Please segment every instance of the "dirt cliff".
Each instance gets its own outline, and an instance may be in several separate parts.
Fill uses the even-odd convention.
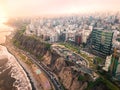
[[[52,52],[48,52],[43,56],[42,60],[43,58],[42,62],[43,62],[48,66],[52,69],[50,70],[54,70],[53,71],[58,77],[60,81],[63,85],[65,88],[65,89],[70,90],[80,90],[83,85],[84,85],[85,81],[79,81],[78,78],[79,75],[85,75],[83,73],[74,71],[71,67],[72,65],[73,64],[68,65],[69,62],[67,62],[63,59],[65,58],[63,58],[58,55],[56,54],[58,53]],[[83,88],[86,88],[87,86],[86,87],[84,86]]]
[[[25,50],[29,52],[40,59],[41,59],[41,57],[47,53],[48,50],[49,52],[50,48],[50,44],[41,42],[41,41],[33,36],[26,36],[20,33],[22,33],[22,30],[21,32],[17,32],[15,36],[14,37],[13,41],[14,45],[15,45],[21,49]]]

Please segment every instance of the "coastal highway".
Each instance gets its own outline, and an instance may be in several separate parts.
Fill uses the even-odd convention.
[[[57,79],[55,76],[47,66],[40,62],[38,61],[40,60],[38,60],[33,56],[26,52],[21,50],[23,54],[24,54],[32,60],[38,67],[44,71],[49,78],[52,83],[54,86],[55,90],[64,90],[62,85],[61,84]]]
[[[54,87],[55,90],[64,90],[63,86],[61,84],[58,80],[50,69],[42,63],[40,62],[38,61],[40,60],[38,60],[33,56],[27,52],[24,51],[17,48],[16,47],[17,50],[25,55],[33,61],[33,63],[34,63],[47,75],[50,81]],[[10,52],[14,51],[15,48],[10,41],[11,38],[9,38],[13,36],[9,36],[8,38],[7,36],[6,43],[4,45],[11,50],[13,50]],[[13,35],[12,33],[11,35]]]

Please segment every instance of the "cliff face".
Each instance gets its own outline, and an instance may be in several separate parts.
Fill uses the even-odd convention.
[[[72,69],[70,65],[67,64],[69,63],[65,61],[64,58],[63,58],[58,55],[56,54],[58,53],[52,52],[48,52],[43,56],[42,60],[43,58],[42,62],[43,62],[48,66],[52,69],[50,70],[54,70],[53,71],[58,77],[60,81],[67,90],[81,90],[79,89],[83,90],[85,87],[86,89],[87,85],[85,86],[84,87],[83,84],[84,85],[85,81],[79,81],[78,78],[79,75],[85,75],[83,73],[77,72]],[[82,87],[83,86],[83,87],[83,89],[80,88]]]
[[[14,36],[13,43],[18,47],[21,49],[25,50],[29,52],[37,57],[49,67],[50,67],[53,72],[57,75],[60,81],[66,89],[71,90],[79,90],[81,86],[82,86],[84,82],[80,81],[82,82],[78,81],[78,77],[79,73],[78,72],[74,72],[71,68],[72,67],[68,66],[68,62],[65,61],[64,58],[60,57],[55,51],[51,51],[50,49],[50,45],[48,44],[46,44],[35,38],[30,36],[31,37],[27,36],[26,36],[22,34],[20,32],[18,33]]]
[[[64,66],[65,68],[67,66],[63,58],[62,57],[58,57],[60,58],[57,58],[53,67],[55,73],[58,74],[60,73]]]
[[[15,36],[13,41],[16,46],[20,48],[29,52],[35,56],[39,58],[40,61],[44,63],[49,67],[50,67],[53,72],[57,75],[60,81],[67,90],[84,90],[88,85],[88,79],[86,75],[84,73],[73,70],[72,66],[74,65],[69,62],[67,62],[63,59],[65,58],[60,57],[60,55],[59,55],[54,51],[50,49],[50,45],[48,44],[46,44],[35,38],[30,36],[31,37],[27,36],[23,35],[24,34],[17,33]]]
[[[42,42],[34,37],[24,36],[26,35],[21,34],[21,32],[19,32],[14,36],[14,40],[13,43],[18,47],[29,52],[39,58],[40,58],[47,53],[48,50],[49,52],[50,48],[50,44],[47,44]]]
[[[50,52],[48,50],[45,55],[44,55],[42,59],[43,63],[47,64],[45,65],[50,65],[51,63],[51,59],[52,57]]]

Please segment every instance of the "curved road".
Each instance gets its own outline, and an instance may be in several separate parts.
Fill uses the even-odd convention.
[[[25,55],[31,59],[38,67],[44,71],[51,81],[54,86],[55,90],[64,90],[61,84],[54,75],[54,74],[48,69],[49,68],[42,63],[38,61],[40,60],[38,60],[33,56],[28,53],[27,53],[23,51],[22,51]]]

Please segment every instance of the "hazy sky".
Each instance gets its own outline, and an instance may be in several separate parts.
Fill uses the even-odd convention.
[[[65,14],[82,13],[90,12],[101,11],[116,11],[120,10],[120,0],[0,0],[0,14],[1,14],[0,16],[5,16],[3,15],[10,16],[25,16],[42,15],[50,15],[54,14],[52,15],[59,14]]]

